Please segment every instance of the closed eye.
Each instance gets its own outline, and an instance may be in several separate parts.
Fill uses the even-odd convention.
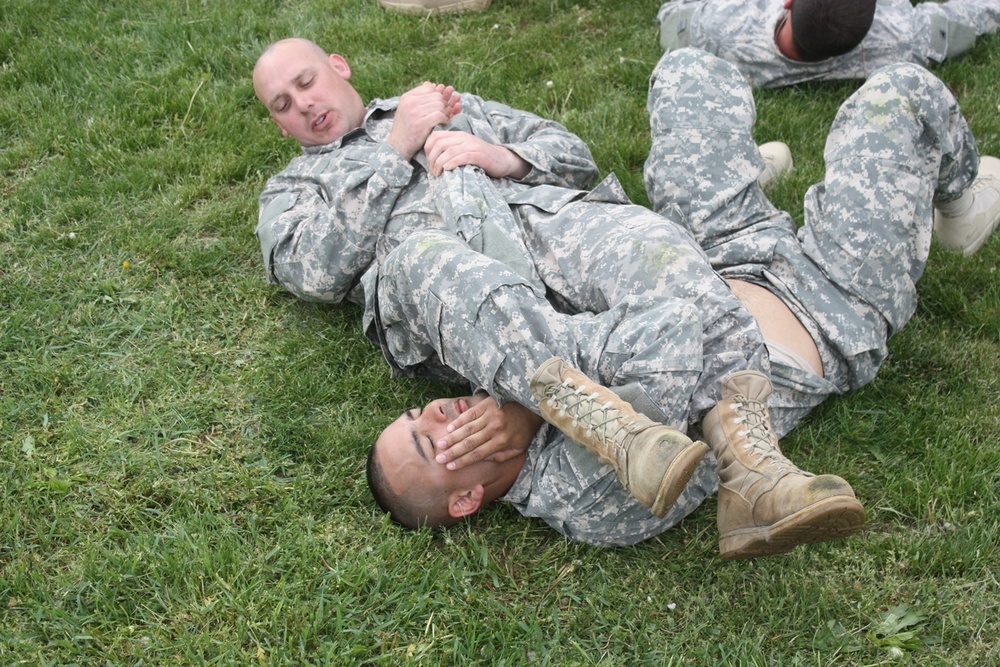
[[[430,463],[431,461],[421,444],[420,437],[415,427],[410,430],[410,438],[418,454],[425,462]],[[407,420],[414,421],[423,413],[423,408],[411,408],[404,413]],[[429,436],[425,436],[432,455],[434,451],[433,442]]]
[[[283,112],[289,108],[289,100],[287,96],[280,96],[272,105],[272,112],[279,113]]]

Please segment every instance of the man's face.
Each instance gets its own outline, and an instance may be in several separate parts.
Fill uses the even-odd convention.
[[[436,445],[437,441],[447,435],[447,426],[461,414],[484,399],[484,394],[459,398],[434,400],[425,407],[408,410],[384,430],[377,441],[378,456],[384,472],[391,486],[398,492],[408,485],[416,484],[427,485],[446,490],[476,474],[476,470],[482,463],[473,465],[458,471],[450,471],[434,459],[438,451]]]
[[[326,145],[363,124],[366,111],[363,101],[348,80],[352,74],[345,58],[335,54],[327,56],[314,44],[305,40],[291,39],[277,43],[258,60],[253,77],[255,92],[285,136],[291,136],[303,146]]]

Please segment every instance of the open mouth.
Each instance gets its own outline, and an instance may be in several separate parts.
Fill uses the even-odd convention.
[[[323,129],[324,124],[325,125],[328,118],[328,113],[323,113],[314,119],[312,126],[314,130],[318,130]]]

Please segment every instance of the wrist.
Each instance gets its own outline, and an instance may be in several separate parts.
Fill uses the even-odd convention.
[[[507,172],[507,177],[516,180],[521,180],[531,171],[532,165],[516,153],[506,148],[504,149],[508,155],[509,166]]]
[[[408,161],[412,159],[420,146],[411,146],[405,141],[397,137],[390,133],[386,140],[386,144],[390,147],[405,160]]]

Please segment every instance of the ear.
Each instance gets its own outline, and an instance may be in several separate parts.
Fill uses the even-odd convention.
[[[469,490],[455,492],[449,497],[448,506],[449,515],[455,518],[460,518],[471,515],[478,511],[481,507],[485,492],[484,487],[480,484]]]
[[[280,121],[276,119],[272,115],[271,119],[278,128],[280,129],[282,137],[288,138],[289,134],[288,132],[284,127]]]
[[[338,54],[331,54],[327,57],[332,68],[345,80],[350,78],[351,74],[350,66],[344,57]]]

